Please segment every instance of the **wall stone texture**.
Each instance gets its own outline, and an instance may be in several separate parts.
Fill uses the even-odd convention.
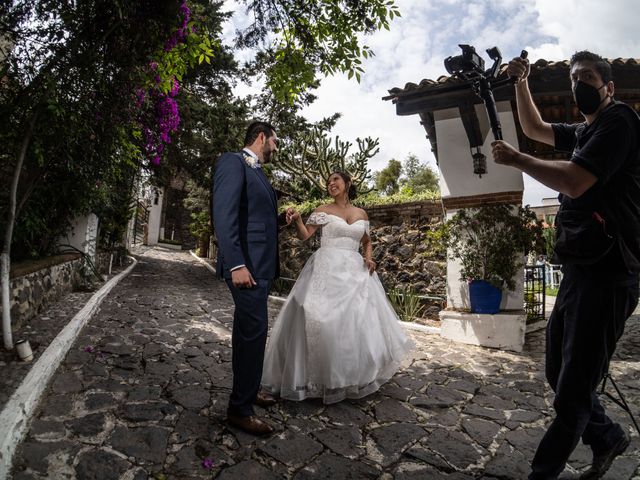
[[[80,254],[68,254],[48,258],[33,262],[27,262],[15,265],[12,269],[10,286],[12,323],[16,329],[22,326],[49,304],[72,290],[84,287],[88,287],[83,259]],[[108,270],[110,252],[101,252],[96,255],[96,265],[101,273]],[[119,261],[123,253],[117,253],[114,262]],[[0,315],[3,310],[0,304]],[[92,281],[97,281],[94,276]]]
[[[371,224],[370,233],[373,249],[373,257],[377,265],[377,272],[386,291],[396,288],[405,289],[417,295],[439,297],[443,300],[423,299],[424,310],[423,317],[438,321],[438,313],[444,306],[446,295],[446,259],[443,253],[437,252],[427,235],[442,223],[442,207],[435,202],[415,202],[414,204],[392,205],[367,209]],[[305,243],[296,238],[294,226],[281,230],[280,244],[281,277],[295,279],[310,256],[319,246],[320,240],[318,233]]]

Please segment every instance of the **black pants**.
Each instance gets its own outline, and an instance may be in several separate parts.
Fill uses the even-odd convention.
[[[529,480],[554,479],[563,471],[566,463],[581,437],[596,455],[609,449],[622,435],[621,427],[609,419],[598,399],[596,389],[607,371],[618,340],[623,333],[626,320],[632,313],[638,302],[638,283],[628,286],[613,285],[600,275],[595,274],[585,267],[569,266],[563,268],[563,277],[556,302],[547,326],[546,349],[546,377],[555,394],[554,405],[556,416],[540,443],[533,460]]]
[[[253,403],[260,388],[268,327],[267,303],[271,280],[255,279],[257,285],[251,288],[235,288],[229,279],[225,279],[231,292],[235,305],[232,335],[232,356],[233,386],[229,401],[229,411],[236,415],[245,416],[254,415]]]

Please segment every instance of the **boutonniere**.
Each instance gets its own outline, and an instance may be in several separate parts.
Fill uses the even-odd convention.
[[[252,156],[244,153],[243,158],[247,165],[253,169],[259,168],[260,167],[259,162],[259,160]]]

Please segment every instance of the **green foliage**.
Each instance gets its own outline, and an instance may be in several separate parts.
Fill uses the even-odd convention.
[[[280,211],[284,211],[290,207],[294,208],[302,215],[307,215],[314,211],[318,206],[332,202],[332,198],[324,198],[314,199],[305,201],[300,203],[292,202],[288,202],[280,204]]]
[[[426,190],[433,191],[439,191],[438,175],[426,164],[421,164],[417,156],[413,154],[409,154],[403,163],[402,168],[403,175],[400,181],[401,188],[409,188],[412,192],[419,193]]]
[[[11,38],[14,47],[0,67],[3,83],[0,116],[6,122],[0,132],[0,157],[8,175],[1,175],[0,190],[5,191],[23,147],[25,152],[17,194],[16,221],[12,244],[12,259],[41,256],[54,252],[57,237],[64,234],[74,217],[98,210],[106,218],[104,236],[122,233],[122,219],[129,205],[129,192],[140,162],[140,132],[137,126],[138,111],[135,107],[134,90],[141,85],[142,72],[176,26],[178,18],[178,2],[161,0],[152,4],[143,1],[121,2],[55,2],[38,0],[31,2],[15,2],[3,13],[2,38]],[[8,219],[7,203],[0,205],[1,223]],[[31,136],[27,127],[32,122],[36,123]]]
[[[189,70],[204,62],[210,64],[215,50],[219,47],[218,40],[207,31],[206,23],[190,21],[188,25],[188,32],[183,43],[177,43],[169,52],[162,48],[152,56],[156,67],[150,71],[147,81],[148,87],[157,88],[163,93],[169,93],[173,87],[175,77],[180,83]]]
[[[397,193],[389,195],[381,195],[376,192],[371,192],[356,198],[353,203],[357,206],[364,208],[369,206],[398,204],[421,201],[428,200],[436,200],[440,198],[439,192],[435,191],[424,191],[420,193],[406,192],[401,191]]]
[[[391,304],[401,320],[409,322],[419,317],[424,308],[421,302],[419,295],[407,288],[398,287],[389,290],[387,294]]]
[[[368,166],[368,161],[379,152],[378,144],[379,140],[368,137],[364,139],[357,138],[358,151],[352,154],[349,153],[352,143],[343,141],[338,137],[332,140],[327,133],[327,126],[320,124],[316,124],[307,131],[296,135],[288,141],[284,143],[276,158],[274,166],[285,174],[287,178],[298,182],[302,180],[307,187],[305,191],[297,191],[298,195],[308,199],[320,198],[326,195],[326,182],[331,173],[338,171],[343,171],[349,173],[357,190],[365,190],[370,173]]]
[[[192,220],[189,226],[189,231],[195,238],[202,239],[207,239],[212,234],[212,230],[210,218],[210,196],[209,189],[198,186],[193,180],[188,180],[186,186],[187,194],[183,202],[184,207],[191,211],[190,216]]]
[[[425,231],[425,238],[424,242],[427,248],[423,253],[424,256],[431,259],[446,259],[447,249],[447,239],[449,235],[447,223],[443,223],[433,229]]]
[[[542,295],[537,293],[533,291],[524,291],[524,310],[528,320],[535,320],[540,318],[542,310],[541,309]]]
[[[530,250],[539,251],[541,244],[541,224],[529,208],[513,207],[506,205],[485,205],[477,208],[459,210],[447,224],[447,243],[453,257],[461,260],[461,280],[485,280],[499,288],[507,287],[512,291],[515,287],[514,278],[520,273],[524,263],[524,257]]]
[[[558,292],[558,288],[546,287],[545,288],[545,294],[548,296],[557,296]]]
[[[203,211],[198,212],[191,212],[190,215],[192,221],[189,225],[189,230],[192,235],[196,238],[207,238],[211,233],[211,226],[210,216],[209,212]]]
[[[373,179],[374,177],[375,186],[378,191],[387,195],[391,195],[397,193],[399,190],[400,184],[399,180],[402,173],[402,163],[394,159],[390,159],[386,167],[380,171],[375,173]]]
[[[439,192],[434,192],[426,191],[419,194],[406,194],[400,193],[388,196],[382,196],[375,192],[371,192],[367,194],[357,197],[352,204],[361,208],[366,208],[381,205],[387,205],[439,199]],[[309,214],[319,206],[334,201],[330,198],[326,197],[325,198],[313,199],[298,203],[294,202],[283,203],[280,208],[283,211],[290,207],[294,208],[303,215]]]
[[[113,249],[125,236],[129,221],[132,217],[135,210],[133,197],[134,191],[132,183],[125,181],[120,182],[114,181],[100,184],[98,190],[92,200],[93,206],[92,211],[99,217],[99,239],[98,243],[102,248]],[[132,172],[131,180],[135,180],[135,171]]]
[[[248,9],[256,13],[253,26],[242,35],[240,41],[242,46],[257,46],[272,32],[276,33],[276,40],[264,53],[260,60],[265,66],[268,86],[281,101],[293,102],[307,89],[317,85],[317,74],[329,75],[339,72],[347,73],[349,78],[354,77],[359,82],[364,71],[361,58],[368,58],[374,54],[368,46],[361,43],[362,34],[389,28],[389,21],[401,15],[393,0],[370,0],[348,1],[322,0],[310,2],[306,0],[245,0]]]
[[[46,0],[11,2],[3,12],[0,36],[11,40],[13,48],[0,65],[2,88],[0,143],[0,231],[6,231],[8,187],[22,144],[27,145],[24,165],[20,172],[17,219],[12,244],[12,259],[42,256],[54,251],[56,238],[65,233],[75,217],[93,211],[101,216],[101,244],[109,245],[122,235],[131,200],[129,193],[140,168],[150,168],[152,185],[163,186],[172,178],[183,174],[196,180],[200,187],[209,188],[212,163],[222,152],[238,149],[251,111],[274,122],[292,140],[295,132],[309,131],[309,124],[297,113],[302,105],[314,100],[310,91],[319,85],[317,75],[343,71],[359,78],[361,59],[373,54],[359,35],[383,28],[398,14],[393,2],[378,0],[350,2],[291,0],[249,0],[244,3],[257,19],[240,35],[238,47],[253,46],[262,50],[248,71],[241,73],[231,48],[221,44],[222,25],[230,14],[222,12],[223,2],[189,0],[193,31],[189,31],[185,42],[165,51],[166,41],[181,23],[180,3],[172,0],[115,2],[53,2]],[[146,167],[141,149],[144,137],[139,121],[154,114],[146,101],[139,109],[134,91],[158,80],[162,92],[171,89],[173,76],[182,82],[177,97],[182,124],[165,149],[161,166]],[[234,98],[232,86],[241,75],[265,75],[273,90],[257,109],[246,100]],[[364,139],[359,152],[343,157],[346,169],[366,179],[366,160],[377,152],[377,141]],[[293,180],[302,194],[316,188],[310,181],[279,171],[281,186]],[[201,209],[194,221],[197,231],[204,231],[205,215]],[[319,123],[326,130],[335,123],[336,116]],[[32,138],[25,135],[32,120],[36,124]],[[272,47],[262,48],[265,39],[277,39]],[[324,187],[313,192],[318,197],[324,196]]]
[[[544,243],[544,254],[550,259],[553,255],[553,247],[556,241],[556,229],[553,224],[553,220],[552,222],[548,215],[544,222],[544,227],[542,230],[542,236]]]

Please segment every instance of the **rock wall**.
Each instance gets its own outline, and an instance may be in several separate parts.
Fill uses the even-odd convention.
[[[433,241],[427,233],[434,230],[442,222],[442,208],[439,202],[416,202],[411,204],[391,205],[367,209],[371,224],[370,234],[373,248],[373,257],[377,264],[377,272],[386,290],[397,288],[405,289],[420,296],[439,297],[443,300],[423,299],[425,309],[423,316],[434,319],[438,319],[438,312],[443,308],[446,295],[446,260],[444,254],[435,252]],[[281,277],[288,279],[296,279],[308,257],[319,247],[319,234],[306,242],[302,242],[295,237],[295,227],[283,229],[280,236]]]
[[[39,312],[49,303],[54,301],[73,289],[85,284],[84,261],[80,254],[66,254],[30,262],[13,265],[10,276],[11,313],[13,325],[18,328]],[[106,272],[108,268],[110,253],[102,252],[96,255],[96,264],[100,272]],[[3,309],[0,305],[0,313]]]

